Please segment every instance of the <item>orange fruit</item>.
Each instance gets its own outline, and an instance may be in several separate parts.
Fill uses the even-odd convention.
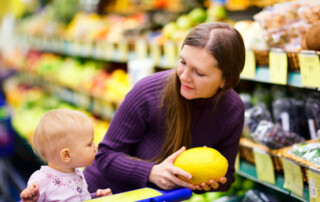
[[[181,153],[174,162],[174,166],[178,167],[191,174],[192,178],[189,180],[179,176],[182,179],[187,182],[195,185],[199,185],[204,182],[208,183],[212,179],[218,182],[220,181],[220,178],[226,175],[228,168],[228,162],[226,158],[222,154],[216,150],[212,148],[206,147],[196,147],[187,150]]]

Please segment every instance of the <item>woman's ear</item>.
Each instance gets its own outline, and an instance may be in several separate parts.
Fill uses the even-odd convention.
[[[71,158],[70,149],[66,148],[62,149],[60,153],[60,157],[63,162],[67,163],[71,162]]]
[[[223,79],[222,82],[221,82],[219,87],[222,89],[224,88],[226,81],[227,80]]]

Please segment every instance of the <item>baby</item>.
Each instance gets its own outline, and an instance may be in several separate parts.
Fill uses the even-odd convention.
[[[65,109],[58,109],[47,112],[41,119],[36,129],[33,139],[33,145],[34,151],[49,165],[43,166],[37,171],[32,174],[28,182],[28,187],[21,192],[20,196],[23,202],[44,201],[81,201],[88,200],[92,198],[104,196],[113,194],[110,189],[100,190],[95,193],[89,194],[86,182],[82,172],[78,167],[84,167],[92,165],[97,149],[97,145],[93,142],[94,136],[94,129],[91,120],[84,114],[78,111]]]

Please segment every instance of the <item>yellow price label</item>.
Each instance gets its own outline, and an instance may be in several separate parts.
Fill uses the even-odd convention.
[[[147,58],[148,54],[147,42],[145,40],[141,39],[139,40],[137,40],[135,44],[135,50],[136,56],[138,59],[142,59]]]
[[[310,170],[306,171],[308,172],[309,190],[309,198],[310,202],[320,202],[320,173],[315,171]]]
[[[271,51],[269,54],[269,62],[270,76],[269,81],[275,84],[283,84],[283,85],[287,83],[287,71],[288,67],[287,54],[283,52],[279,52]]]
[[[258,149],[254,149],[253,154],[254,152],[254,156],[257,174],[258,179],[272,184],[275,184],[275,175],[273,163],[271,158],[269,154],[268,155],[265,151]]]
[[[129,50],[129,46],[127,41],[125,40],[121,40],[118,45],[118,51],[119,53],[120,61],[126,61],[128,60]]]
[[[175,44],[171,42],[164,44],[164,56],[166,60],[167,63],[166,63],[168,67],[175,67],[177,62],[177,53]]]
[[[159,45],[156,43],[152,43],[150,46],[150,53],[151,57],[154,62],[154,64],[159,64],[161,57],[161,49],[160,45]]]
[[[285,188],[291,191],[298,196],[302,197],[303,195],[303,187],[304,187],[303,183],[303,179],[300,166],[289,160],[282,158],[282,162],[284,170],[284,180],[285,178],[284,188]]]
[[[319,56],[315,54],[300,53],[298,56],[300,65],[300,69],[302,85],[308,87],[320,87],[320,69]]]
[[[235,170],[238,171],[240,170],[240,161],[239,152],[236,157],[235,164]]]
[[[245,63],[243,71],[242,71],[240,76],[244,78],[248,78],[251,79],[255,78],[256,68],[255,59],[253,51],[249,50],[246,51]]]

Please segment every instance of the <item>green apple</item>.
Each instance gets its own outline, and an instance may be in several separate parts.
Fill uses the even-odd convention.
[[[220,21],[228,19],[228,15],[226,10],[224,6],[217,5],[215,6],[210,7],[207,11],[207,15],[208,15],[207,21]]]
[[[178,28],[175,22],[171,22],[167,24],[166,24],[163,29],[163,31],[162,31],[164,36],[170,39],[171,39],[173,34],[178,30]]]
[[[184,14],[185,15],[181,15],[180,18],[179,16],[176,22],[177,25],[179,29],[186,30],[190,29],[192,25],[192,21],[190,17],[188,15]]]
[[[193,24],[198,24],[204,22],[206,19],[207,15],[205,10],[201,8],[194,8],[188,15],[191,20]]]

